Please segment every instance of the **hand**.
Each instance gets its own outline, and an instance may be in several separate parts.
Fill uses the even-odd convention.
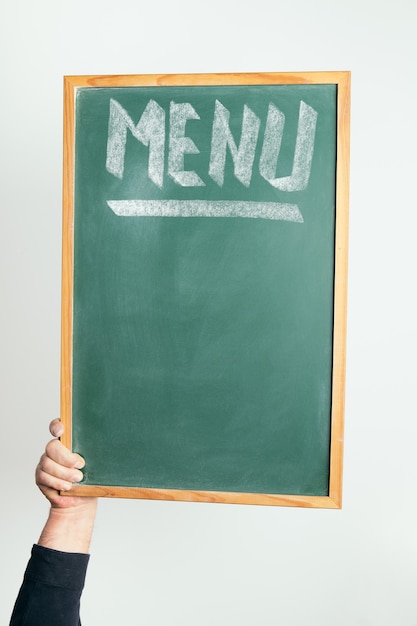
[[[60,495],[59,491],[71,491],[72,483],[80,482],[84,476],[80,470],[85,465],[85,461],[80,455],[73,453],[64,446],[58,438],[64,433],[64,427],[59,419],[55,419],[51,423],[49,428],[51,433],[55,438],[48,443],[44,453],[41,457],[35,473],[36,483],[41,491],[49,501],[52,508],[68,508],[86,504],[95,498],[67,496]]]
[[[41,457],[36,469],[36,484],[48,500],[51,506],[48,519],[37,544],[53,549],[70,552],[88,552],[97,506],[97,498],[80,496],[61,495],[60,491],[70,491],[73,483],[82,480],[83,475],[80,470],[85,464],[84,459],[79,455],[68,450],[57,438],[63,434],[64,428],[60,420],[56,419],[50,423],[50,432],[55,438],[48,443],[44,453]]]

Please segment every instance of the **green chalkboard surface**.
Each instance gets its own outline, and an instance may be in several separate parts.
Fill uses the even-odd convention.
[[[344,318],[335,338],[337,249],[343,241],[337,231],[341,179],[338,170],[342,137],[340,131],[340,82],[349,78],[346,72],[331,80],[285,81],[285,74],[161,77],[74,77],[66,78],[66,128],[64,187],[63,412],[68,434],[66,444],[86,459],[85,481],[75,488],[80,494],[322,506],[340,506],[340,487],[332,494],[332,429],[341,430],[341,409],[334,411],[335,394],[343,396]],[[339,292],[343,302],[346,282],[342,264]],[[335,389],[335,357],[340,384]],[[341,465],[339,449],[335,463]]]

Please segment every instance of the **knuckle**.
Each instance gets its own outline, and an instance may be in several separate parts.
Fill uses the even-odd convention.
[[[36,473],[40,472],[45,470],[45,467],[47,463],[47,459],[48,459],[47,455],[44,453],[40,458],[39,462],[36,469]]]

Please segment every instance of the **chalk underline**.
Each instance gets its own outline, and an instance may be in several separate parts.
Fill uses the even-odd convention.
[[[289,221],[303,223],[303,218],[296,204],[267,202],[241,201],[215,201],[193,200],[136,200],[108,200],[107,204],[117,216],[126,217],[152,217],[156,216],[167,217],[213,217],[252,218]]]

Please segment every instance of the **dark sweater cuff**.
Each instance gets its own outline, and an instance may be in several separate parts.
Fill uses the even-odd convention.
[[[81,592],[84,586],[89,556],[88,554],[62,552],[34,544],[32,548],[31,557],[25,572],[25,579],[40,582],[49,585],[64,587]]]

